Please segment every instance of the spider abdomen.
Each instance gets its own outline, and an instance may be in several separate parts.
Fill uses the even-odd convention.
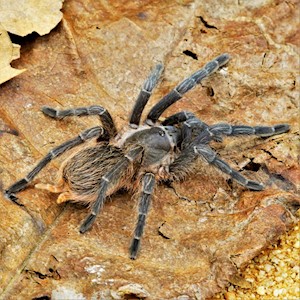
[[[82,149],[64,163],[61,170],[62,179],[67,186],[69,191],[73,194],[73,199],[68,199],[70,200],[88,202],[94,202],[99,190],[101,178],[124,156],[122,150],[106,143],[102,143]],[[116,186],[114,185],[110,194],[119,189],[122,181]]]

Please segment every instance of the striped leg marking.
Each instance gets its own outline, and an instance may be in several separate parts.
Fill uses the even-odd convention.
[[[138,218],[135,229],[134,234],[134,236],[131,243],[130,250],[130,258],[132,259],[136,259],[140,246],[141,238],[143,234],[144,228],[146,221],[147,213],[148,213],[151,202],[151,197],[154,189],[155,183],[155,178],[153,174],[151,173],[147,173],[143,176],[142,181],[142,189],[139,201],[139,207]]]
[[[46,165],[48,165],[51,160],[59,156],[65,152],[81,144],[90,139],[101,136],[101,135],[105,134],[105,130],[101,127],[93,127],[83,132],[76,137],[58,146],[50,151],[33,169],[33,170],[28,173],[27,176],[10,186],[5,192],[5,196],[12,201],[17,202],[17,198],[14,194],[24,189],[36,176]]]

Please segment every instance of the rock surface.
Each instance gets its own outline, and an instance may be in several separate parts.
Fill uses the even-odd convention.
[[[1,86],[0,103],[0,165],[2,190],[28,173],[34,164],[52,148],[85,129],[99,123],[96,117],[56,121],[45,117],[40,111],[41,106],[46,105],[61,108],[98,104],[106,107],[114,117],[119,129],[125,124],[140,87],[153,65],[159,61],[165,64],[164,79],[151,98],[147,109],[178,82],[221,53],[228,52],[232,58],[228,66],[193,90],[167,111],[166,116],[183,109],[194,112],[207,123],[225,122],[248,125],[286,123],[292,125],[289,133],[265,139],[255,137],[226,139],[222,145],[214,145],[217,152],[236,169],[249,178],[264,182],[266,189],[260,192],[247,191],[211,167],[201,164],[195,173],[181,183],[157,187],[138,259],[132,262],[128,257],[128,248],[136,216],[136,202],[128,193],[119,193],[109,200],[90,232],[82,235],[78,232],[79,225],[87,214],[87,209],[73,204],[57,205],[55,201],[56,196],[31,187],[18,194],[22,207],[9,202],[1,194],[0,227],[0,294],[3,299],[119,299],[127,298],[166,299],[204,299],[212,296],[230,282],[237,282],[237,267],[244,266],[270,244],[274,242],[296,222],[295,212],[300,203],[297,191],[299,184],[298,144],[299,138],[297,98],[299,94],[299,39],[297,11],[298,1],[251,1],[225,1],[222,5],[217,1],[145,1],[141,2],[68,0],[63,5],[64,18],[58,27],[47,36],[23,39],[21,58],[13,67],[29,70]],[[39,175],[35,182],[52,182],[62,159],[56,160]]]

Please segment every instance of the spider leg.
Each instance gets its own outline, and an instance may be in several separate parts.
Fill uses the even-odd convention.
[[[232,136],[253,134],[262,137],[268,137],[286,132],[290,129],[288,124],[279,124],[272,126],[257,126],[253,127],[244,125],[238,125],[234,126],[229,124],[224,123],[208,126],[196,118],[192,118],[184,122],[182,129],[183,140],[182,145],[182,152],[169,167],[170,177],[176,179],[182,179],[189,172],[189,168],[193,165],[198,155],[202,156],[207,161],[218,168],[225,173],[229,175],[240,184],[250,189],[257,190],[262,190],[264,185],[247,179],[238,172],[233,169],[224,161],[217,157],[217,154],[207,145],[211,140],[222,141],[222,135]],[[192,141],[191,131],[192,126],[197,126],[197,122],[201,122],[199,124],[201,131],[197,137]]]
[[[179,124],[181,124],[181,138],[177,146],[178,146],[182,149],[186,148],[191,142],[192,140],[192,131],[196,131],[200,133],[209,127],[208,125],[196,117],[193,113],[186,111],[182,111],[177,113],[176,113],[166,118],[162,123],[163,126],[173,126]]]
[[[187,174],[197,158],[199,156],[203,157],[208,163],[213,165],[219,169],[223,172],[229,175],[236,181],[240,184],[250,189],[255,190],[261,190],[265,187],[263,185],[257,182],[248,179],[243,176],[237,171],[233,169],[224,161],[217,156],[216,152],[211,149],[208,144],[212,140],[216,138],[207,128],[199,134],[187,147],[183,149],[180,155],[174,161],[169,167],[169,171],[171,178],[178,179],[182,179]]]
[[[76,137],[72,139],[67,141],[53,149],[27,174],[27,176],[10,186],[5,192],[5,196],[11,200],[17,203],[17,198],[14,194],[24,189],[34,178],[51,160],[65,152],[75,147],[76,146],[81,144],[90,139],[104,135],[108,135],[104,128],[97,126],[99,127],[94,127],[84,131]]]
[[[142,112],[150,97],[159,79],[163,69],[163,65],[161,64],[157,64],[149,76],[144,83],[139,94],[131,114],[129,124],[130,122],[130,126],[134,128],[138,126],[140,121]]]
[[[198,155],[202,156],[207,162],[215,166],[223,172],[229,175],[236,181],[241,185],[253,190],[261,190],[265,187],[262,184],[251,180],[249,180],[243,176],[237,171],[231,168],[226,162],[222,160],[217,156],[216,152],[211,149],[208,145],[202,144],[198,144],[200,145],[194,146],[194,152]]]
[[[192,169],[195,162],[197,158],[197,156],[193,150],[193,147],[185,147],[181,152],[179,156],[170,164],[169,169],[169,176],[171,181],[176,180],[183,180],[186,176]]]
[[[160,100],[150,111],[147,117],[146,123],[150,125],[154,124],[158,119],[163,112],[171,105],[180,99],[181,99],[184,94],[200,83],[203,79],[207,77],[216,71],[222,66],[226,64],[229,60],[229,54],[222,54],[206,64],[203,68],[194,73],[189,77],[180,83],[169,93]]]
[[[219,135],[235,136],[240,135],[256,135],[262,137],[268,137],[279,134],[287,132],[290,128],[288,124],[279,124],[272,126],[257,126],[251,127],[253,126],[239,125],[233,125],[235,126],[225,123],[221,123],[211,126],[209,126],[208,131],[214,135],[218,136]]]
[[[182,111],[177,113],[176,113],[166,118],[161,124],[164,126],[172,126],[177,124],[182,123],[190,119],[196,118],[194,114],[190,112],[186,111]]]
[[[108,188],[112,185],[119,181],[126,171],[128,169],[129,165],[133,163],[140,155],[143,151],[143,147],[139,146],[133,148],[117,163],[101,178],[100,183],[98,194],[96,200],[92,206],[90,214],[85,219],[80,227],[80,233],[85,233],[92,226],[95,221],[98,214],[103,206],[106,196]]]
[[[58,119],[63,119],[64,117],[71,116],[79,116],[98,115],[101,121],[103,126],[109,133],[111,137],[113,137],[117,134],[117,130],[115,126],[112,118],[109,112],[104,108],[100,106],[94,105],[91,106],[75,108],[71,109],[62,110],[58,110],[47,106],[43,106],[41,110],[46,115],[53,118]]]
[[[135,229],[134,234],[134,236],[131,243],[130,250],[130,258],[135,260],[140,246],[141,237],[142,237],[146,220],[147,214],[148,213],[151,201],[151,197],[154,189],[155,183],[155,176],[151,173],[147,173],[143,176],[142,181],[142,189],[139,201],[139,205],[138,218]]]

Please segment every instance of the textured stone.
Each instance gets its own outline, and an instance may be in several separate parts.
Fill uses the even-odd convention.
[[[14,66],[20,68],[28,68],[27,72],[1,86],[0,125],[19,132],[19,136],[4,132],[0,137],[0,165],[2,189],[25,175],[39,159],[55,146],[98,122],[97,118],[68,119],[57,121],[44,117],[40,110],[42,104],[60,108],[98,104],[106,107],[115,118],[119,129],[125,124],[140,87],[153,65],[161,60],[165,66],[164,79],[149,102],[150,106],[178,82],[202,66],[205,62],[225,51],[233,57],[227,67],[192,91],[167,111],[165,115],[184,109],[195,112],[199,118],[208,123],[227,122],[237,124],[246,123],[250,125],[263,124],[290,123],[290,133],[266,139],[251,137],[227,139],[213,146],[223,158],[249,178],[261,181],[267,186],[262,192],[247,191],[216,170],[200,162],[196,172],[183,182],[157,187],[138,259],[133,261],[128,258],[128,249],[136,216],[136,203],[128,193],[118,193],[109,200],[91,230],[83,235],[79,233],[79,225],[86,216],[88,209],[74,204],[56,205],[56,196],[30,187],[18,194],[23,207],[17,206],[0,196],[1,275],[0,290],[4,299],[31,299],[40,297],[86,299],[122,299],[122,287],[134,287],[132,296],[154,299],[168,299],[186,297],[193,299],[204,299],[214,295],[229,283],[237,280],[237,267],[247,266],[248,262],[293,225],[300,202],[295,187],[299,186],[297,150],[298,130],[296,100],[298,96],[296,23],[293,10],[287,10],[281,26],[283,37],[274,40],[268,17],[286,8],[283,1],[276,6],[270,1],[255,1],[250,6],[245,2],[227,1],[221,6],[218,1],[175,1],[112,2],[69,0],[64,3],[62,24],[47,36],[23,41],[21,58]],[[52,162],[34,182],[52,182],[62,158]]]

